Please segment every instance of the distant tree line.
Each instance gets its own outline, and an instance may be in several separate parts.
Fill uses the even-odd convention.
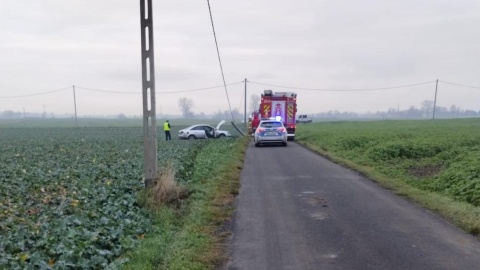
[[[234,119],[238,120],[243,119],[243,114],[237,109],[233,109],[231,113],[228,109],[223,111],[219,110],[215,112],[211,115],[207,115],[202,112],[196,115],[193,110],[194,103],[192,99],[183,97],[178,100],[178,105],[182,113],[182,117],[186,118],[190,118],[207,119],[207,118],[216,119],[226,120],[231,119],[233,114]]]
[[[19,112],[11,110],[6,110],[1,112],[0,113],[0,118],[10,119],[27,118],[54,118],[56,114],[44,112],[40,113],[24,112]]]
[[[6,110],[1,113],[0,112],[0,117],[5,118],[23,118],[24,116],[22,112],[17,112],[10,110]]]
[[[351,112],[343,112],[336,110],[313,114],[312,117],[318,119],[347,119],[345,120],[352,119],[429,119],[433,118],[434,111],[433,108],[433,101],[429,100],[426,100],[422,102],[420,109],[414,106],[410,106],[408,109],[400,110],[397,108],[390,108],[386,111],[381,111],[361,113]],[[435,118],[457,118],[480,117],[480,111],[470,110],[463,110],[459,107],[455,105],[451,105],[450,107],[435,106]]]
[[[421,103],[421,107],[410,106],[408,109],[401,110],[397,108],[390,108],[386,111],[379,111],[362,113],[334,110],[326,112],[316,113],[309,115],[316,119],[335,120],[339,119],[344,120],[367,119],[429,119],[433,118],[433,101],[426,100]],[[209,119],[207,118],[230,120],[232,115],[236,121],[243,121],[244,114],[237,109],[233,109],[231,113],[229,110],[220,110],[208,115],[202,112],[198,114],[194,113],[193,109],[194,103],[192,99],[183,97],[179,99],[178,104],[182,113],[182,117],[186,118]],[[470,110],[464,110],[454,104],[449,107],[435,106],[435,118],[457,118],[480,117],[480,111]],[[62,116],[58,116],[52,113],[47,114],[46,112],[40,113],[30,113],[18,112],[10,110],[6,110],[0,113],[0,118],[7,119],[15,119],[28,117],[37,118],[73,117],[72,115],[66,114]],[[259,98],[252,98],[249,108],[252,111],[258,108],[259,102]],[[120,119],[130,118],[122,113],[120,113],[113,117]]]

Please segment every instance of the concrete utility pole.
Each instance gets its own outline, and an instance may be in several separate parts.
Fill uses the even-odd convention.
[[[75,90],[75,86],[73,84],[73,93],[74,101],[75,117],[75,122],[77,128],[78,126],[77,113],[76,98]]]
[[[436,83],[435,95],[434,100],[433,111],[432,120],[436,119],[435,118],[436,103],[437,99],[438,84],[438,80],[437,78]]]
[[[152,0],[140,0],[141,34],[141,39],[142,77],[143,111],[144,146],[144,171],[145,187],[153,186],[153,182],[157,175],[158,168],[157,153],[156,115],[156,111],[154,65],[153,20],[152,9]]]

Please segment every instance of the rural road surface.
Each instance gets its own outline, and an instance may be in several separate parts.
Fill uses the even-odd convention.
[[[383,189],[357,173],[333,163],[291,141],[287,147],[275,146],[255,148],[251,142],[246,154],[245,164],[242,172],[240,193],[237,199],[232,238],[230,242],[230,259],[223,269],[243,269],[247,270],[266,269],[403,269],[464,269],[469,270],[480,269],[480,242],[474,237],[464,233],[437,216]]]

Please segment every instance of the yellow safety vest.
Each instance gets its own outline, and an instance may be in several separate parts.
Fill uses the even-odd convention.
[[[170,130],[169,123],[165,122],[164,125],[164,131],[169,131]]]

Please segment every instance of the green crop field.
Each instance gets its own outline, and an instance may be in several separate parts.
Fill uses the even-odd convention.
[[[138,200],[139,194],[143,189],[143,143],[142,128],[137,127],[83,128],[0,128],[0,269],[93,269],[114,268],[124,264],[129,259],[126,255],[151,235],[159,234],[167,220],[159,221],[154,212],[139,205]],[[163,132],[159,130],[159,164],[162,168],[169,162],[175,167],[175,181],[188,188],[207,178],[212,178],[211,172],[215,171],[219,159],[226,160],[236,143],[236,139],[187,141],[181,141],[175,138],[176,132],[172,133],[173,141],[163,142]],[[166,259],[155,258],[158,265],[163,264]],[[182,214],[188,214],[188,208],[184,206]],[[190,194],[195,194],[195,190],[191,187]],[[173,232],[162,232],[173,236]],[[181,227],[172,228],[178,231]],[[172,220],[180,220],[175,216]]]
[[[76,122],[74,118],[30,118],[8,119],[0,119],[0,129],[5,128],[72,128],[77,126],[81,128],[86,127],[143,127],[143,118],[135,118],[117,119],[113,118],[109,119],[85,118],[78,118]],[[194,124],[206,124],[215,126],[221,121],[214,119],[192,119],[177,118],[173,119],[169,119],[171,126],[177,130]],[[233,128],[229,122],[229,119],[225,119],[226,123],[220,128],[223,129],[232,130],[234,134],[238,133]],[[168,119],[160,118],[156,119],[157,125],[161,131],[162,124]],[[236,124],[241,128],[242,124]]]
[[[240,139],[181,141],[176,138],[177,130],[189,124],[183,120],[173,121],[172,141],[164,142],[162,130],[158,130],[159,163],[161,168],[173,163],[176,182],[186,188],[188,197],[157,208],[146,207],[143,203],[143,138],[141,125],[133,120],[86,120],[79,122],[81,128],[74,128],[71,120],[39,119],[29,122],[0,122],[0,269],[119,269],[212,269],[224,259],[222,240],[225,235],[221,229],[230,216],[234,196],[238,190],[238,180],[246,144],[249,138]],[[463,229],[475,235],[480,233],[480,119],[459,120],[348,122],[333,122],[298,125],[297,141],[328,157],[363,173],[391,190],[441,214]],[[234,131],[227,124],[225,128]]]
[[[480,233],[480,119],[458,119],[454,120],[346,122],[338,122],[316,123],[308,125],[298,125],[297,140],[301,143],[306,145],[329,157],[364,173],[400,194],[411,198],[425,206],[439,212],[474,235]],[[452,204],[458,206],[456,209],[451,208]]]

